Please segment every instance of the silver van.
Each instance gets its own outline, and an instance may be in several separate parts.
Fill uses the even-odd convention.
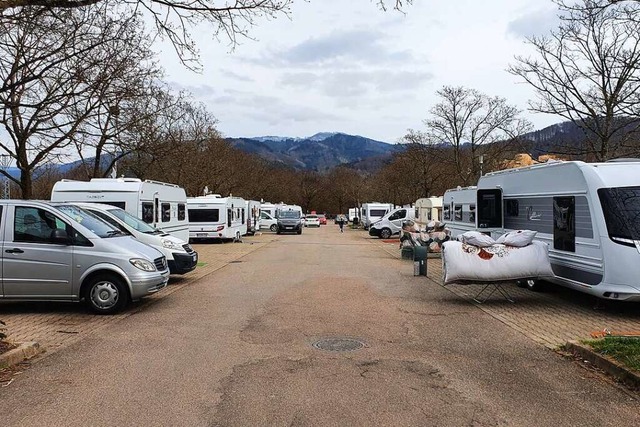
[[[157,250],[123,233],[89,212],[73,206],[54,206],[45,202],[21,200],[0,200],[0,229],[2,273],[0,285],[0,300],[44,301],[85,301],[91,310],[101,314],[110,314],[121,310],[131,301],[156,292],[167,285],[169,274],[166,258]]]

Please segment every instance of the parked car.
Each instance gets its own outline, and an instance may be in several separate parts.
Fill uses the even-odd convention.
[[[156,228],[155,228],[120,208],[110,205],[94,203],[73,203],[73,205],[79,206],[95,214],[108,223],[126,233],[131,235],[138,240],[151,246],[163,253],[167,259],[169,269],[171,274],[184,274],[195,269],[198,261],[198,254],[190,244]]]
[[[303,226],[300,212],[295,210],[279,210],[277,213],[277,235],[286,232],[295,232],[298,234],[302,234],[302,230]]]
[[[306,227],[310,227],[314,226],[316,227],[320,227],[320,221],[318,216],[314,214],[307,214],[306,217],[304,225]]]
[[[156,292],[167,285],[169,274],[166,257],[157,250],[127,235],[88,211],[74,205],[53,205],[45,202],[21,200],[1,200],[0,205],[0,233],[3,249],[0,253],[2,261],[2,286],[0,290],[0,299],[18,301],[85,301],[90,309],[99,314],[111,314],[121,310],[131,301]]]
[[[260,214],[260,229],[268,229],[273,232],[277,232],[277,220],[272,216],[268,213],[263,211]]]
[[[325,215],[323,214],[318,214],[318,217],[320,225],[326,225],[327,223],[327,219]]]

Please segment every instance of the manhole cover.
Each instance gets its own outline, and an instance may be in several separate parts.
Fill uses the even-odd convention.
[[[353,351],[362,348],[364,345],[364,343],[358,340],[350,338],[325,338],[327,339],[322,339],[313,343],[312,346],[317,349],[321,350],[342,352],[343,351]]]

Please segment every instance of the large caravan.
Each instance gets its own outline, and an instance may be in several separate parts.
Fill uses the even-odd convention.
[[[247,205],[244,199],[236,197],[222,197],[218,194],[188,198],[187,201],[190,221],[189,226],[189,237],[192,239],[209,239],[232,240],[240,241],[241,237],[247,233],[246,213]]]
[[[428,223],[432,221],[439,221],[442,219],[443,197],[431,197],[427,198],[420,198],[415,203],[415,219],[420,223]]]
[[[640,221],[640,161],[615,161],[599,163],[553,161],[542,164],[490,173],[480,178],[477,190],[475,223],[478,229],[496,237],[509,230],[526,229],[537,231],[536,239],[548,243],[550,260],[555,276],[551,281],[601,298],[625,300],[640,300]],[[458,203],[451,199],[452,207]]]
[[[383,217],[390,211],[394,208],[393,204],[385,203],[371,202],[362,204],[361,213],[361,219],[364,226],[365,230],[368,230],[371,225],[375,222],[379,220]]]
[[[154,227],[185,241],[189,238],[189,225],[186,204],[187,198],[184,189],[174,184],[148,180],[143,181],[136,178],[94,178],[89,181],[61,180],[54,185],[51,196],[51,201],[64,202],[84,202],[108,204],[119,207]]]
[[[442,215],[442,221],[447,224],[447,228],[451,231],[452,237],[456,237],[460,234],[477,228],[476,219],[477,187],[474,185],[469,187],[459,187],[455,189],[451,189],[446,191],[443,198]]]

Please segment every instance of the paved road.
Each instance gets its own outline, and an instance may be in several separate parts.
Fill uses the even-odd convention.
[[[533,426],[634,426],[640,424],[640,403],[631,395],[543,347],[460,297],[413,274],[409,264],[388,256],[379,246],[363,239],[360,232],[339,233],[335,226],[306,230],[303,235],[278,236],[277,240],[189,285],[127,317],[107,326],[41,360],[0,391],[1,425],[98,426],[131,425],[159,426],[336,425]],[[349,352],[315,350],[313,343],[329,337],[348,337],[366,343],[364,348]]]

